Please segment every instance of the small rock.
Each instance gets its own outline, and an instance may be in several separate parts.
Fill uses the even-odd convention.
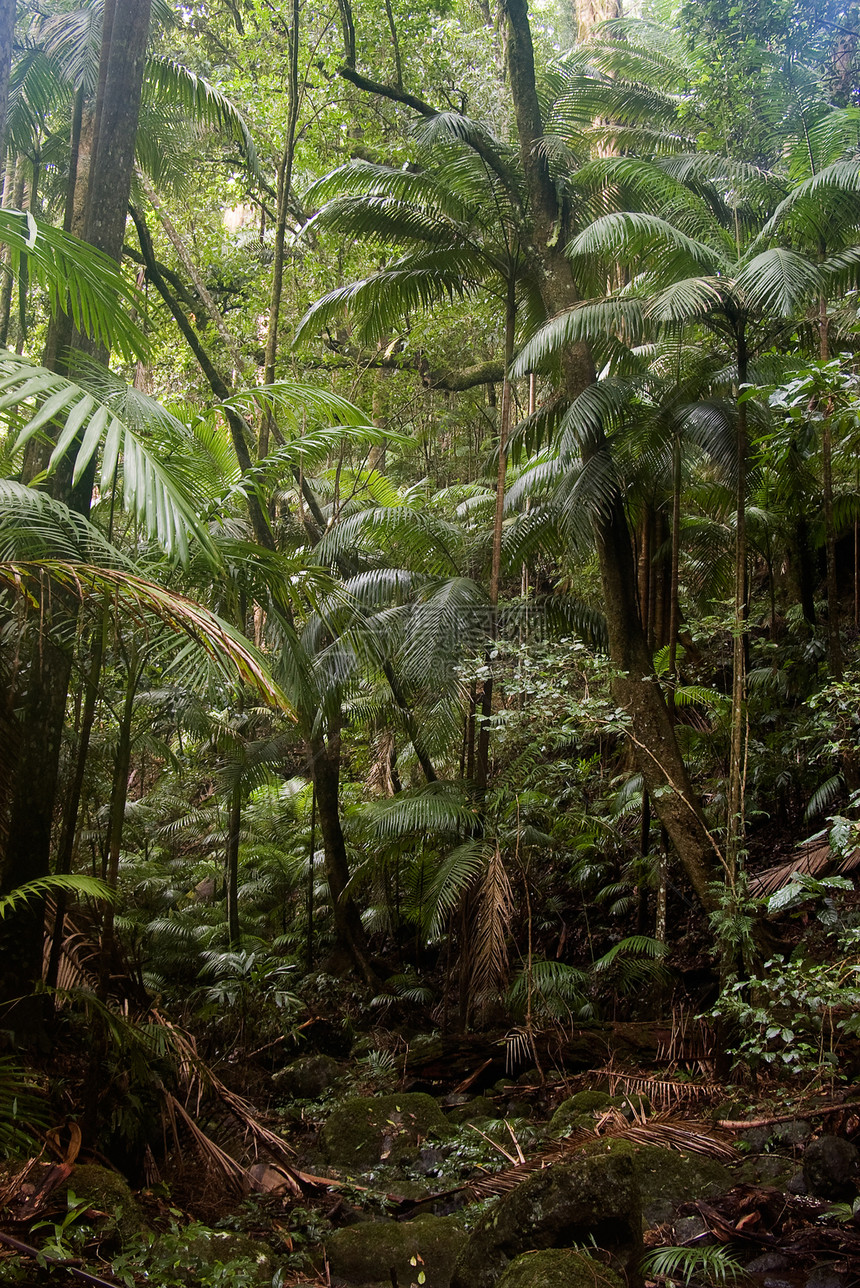
[[[374,1222],[335,1231],[328,1240],[326,1250],[334,1282],[367,1288],[378,1284],[390,1288],[393,1270],[397,1284],[405,1286],[417,1282],[419,1273],[424,1272],[426,1288],[448,1288],[457,1257],[466,1240],[466,1235],[456,1218],[424,1216],[410,1222]]]
[[[612,1107],[612,1097],[606,1092],[594,1090],[584,1090],[563,1101],[556,1110],[547,1128],[547,1135],[552,1136],[559,1136],[571,1130],[579,1127],[583,1119],[593,1125],[593,1114]]]
[[[794,1120],[786,1123],[750,1128],[739,1138],[747,1144],[751,1154],[760,1154],[779,1148],[801,1146],[812,1134],[812,1126],[806,1120]]]
[[[746,1144],[751,1154],[757,1154],[765,1152],[771,1143],[772,1136],[771,1127],[763,1126],[748,1129],[741,1134],[739,1140]]]
[[[97,1164],[79,1164],[74,1168],[67,1187],[78,1199],[87,1201],[101,1216],[93,1218],[93,1223],[98,1231],[101,1241],[107,1246],[124,1244],[139,1237],[144,1228],[142,1212],[125,1179],[116,1172]]]
[[[806,1281],[805,1288],[845,1288],[848,1280],[846,1275],[826,1267],[819,1267],[811,1272]]]
[[[761,1273],[784,1270],[790,1268],[790,1263],[785,1256],[777,1252],[767,1252],[747,1263],[746,1268],[747,1273]]]
[[[493,1118],[496,1114],[496,1107],[493,1101],[485,1096],[478,1096],[450,1109],[447,1114],[448,1120],[454,1124],[474,1122],[482,1118]]]
[[[699,1239],[708,1230],[705,1222],[698,1216],[676,1218],[672,1227],[674,1239],[677,1245],[682,1245]]]
[[[777,1154],[760,1154],[745,1159],[738,1172],[738,1179],[745,1184],[754,1185],[765,1185],[783,1189],[787,1186],[796,1166],[796,1161]]]
[[[808,1140],[812,1133],[812,1128],[810,1123],[804,1120],[794,1120],[794,1121],[776,1126],[773,1133],[775,1141],[782,1145],[789,1146],[801,1145]]]
[[[803,1172],[809,1193],[819,1197],[834,1199],[848,1199],[857,1193],[857,1183],[860,1178],[860,1150],[852,1143],[840,1137],[832,1136],[822,1136],[808,1144],[803,1156]]]

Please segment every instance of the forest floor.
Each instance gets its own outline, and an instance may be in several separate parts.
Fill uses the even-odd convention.
[[[445,1037],[379,1027],[359,1035],[350,1057],[327,1019],[308,1027],[303,1053],[275,1068],[258,1057],[217,1071],[227,1098],[202,1097],[164,1123],[159,1165],[151,1147],[133,1193],[100,1155],[80,1151],[75,1128],[49,1136],[41,1158],[8,1162],[0,1186],[0,1283],[54,1284],[70,1279],[125,1285],[329,1285],[340,1288],[481,1288],[483,1284],[533,1288],[577,1287],[581,1271],[596,1284],[710,1284],[738,1275],[763,1288],[856,1288],[860,1283],[860,1148],[860,1090],[847,1085],[724,1084],[708,1058],[715,1038],[707,1026],[678,1010],[667,1023],[633,1022]],[[558,1191],[550,1204],[545,1193],[524,1218],[528,1195],[550,1179]],[[41,1249],[43,1267],[9,1240]],[[619,1207],[609,1230],[594,1209]],[[604,1193],[607,1167],[618,1169],[613,1189]],[[626,1243],[618,1232],[630,1218],[636,1228]],[[580,1260],[558,1268],[562,1251]],[[230,1097],[241,1097],[242,1113],[231,1112]],[[488,1231],[503,1229],[488,1252]],[[553,1202],[562,1216],[546,1217]]]

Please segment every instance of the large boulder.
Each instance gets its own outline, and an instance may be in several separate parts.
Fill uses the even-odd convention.
[[[426,1216],[410,1222],[370,1222],[342,1228],[332,1234],[325,1245],[334,1288],[347,1285],[351,1288],[390,1288],[392,1282],[407,1288],[423,1274],[424,1288],[449,1288],[454,1267],[467,1236],[455,1218]]]
[[[397,1163],[417,1156],[422,1142],[445,1140],[451,1129],[440,1107],[430,1095],[423,1093],[400,1094],[351,1098],[332,1112],[321,1131],[321,1146],[329,1162],[346,1169],[359,1170],[372,1168],[383,1162]]]
[[[803,1174],[808,1192],[818,1197],[839,1200],[849,1199],[856,1195],[860,1184],[860,1151],[857,1146],[841,1137],[821,1136],[806,1147],[803,1157]]]
[[[550,1249],[522,1254],[514,1260],[498,1282],[497,1288],[623,1288],[622,1280],[614,1271],[596,1261],[584,1252],[572,1249]]]
[[[626,1272],[629,1285],[639,1283],[636,1267],[642,1250],[642,1223],[640,1201],[632,1160],[628,1155],[605,1154],[578,1158],[537,1171],[504,1197],[479,1221],[458,1260],[451,1288],[494,1288],[512,1261],[529,1251],[562,1248],[591,1243],[609,1252],[613,1263]]]
[[[679,1205],[693,1200],[713,1198],[728,1191],[736,1182],[731,1172],[722,1164],[704,1155],[638,1144],[621,1138],[615,1138],[589,1147],[603,1155],[628,1157],[631,1161],[640,1197],[642,1216],[646,1229],[673,1219]]]

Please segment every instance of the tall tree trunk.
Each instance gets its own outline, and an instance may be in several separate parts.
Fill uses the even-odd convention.
[[[843,679],[843,659],[840,635],[840,613],[836,556],[836,535],[833,502],[832,459],[832,405],[823,407],[822,440],[823,508],[824,516],[826,559],[828,658],[831,678],[837,682]],[[819,324],[820,356],[823,363],[829,361],[829,336],[826,298],[822,296],[819,307]]]
[[[95,719],[98,693],[108,620],[108,606],[106,605],[92,645],[92,649],[84,696],[84,703],[72,776],[66,794],[55,871],[61,874],[69,874],[72,868],[78,817],[91,735]],[[66,891],[58,891],[56,898],[56,909],[50,955],[46,975],[46,982],[50,988],[56,986],[62,949],[67,898]]]
[[[737,884],[739,855],[744,839],[744,813],[746,682],[746,612],[747,590],[746,495],[748,444],[747,411],[746,402],[739,402],[737,410],[736,435],[736,518],[733,639],[732,705],[731,710],[726,859],[729,890],[733,895]],[[742,324],[737,339],[738,386],[742,389],[747,381],[748,358],[745,333]]]
[[[110,808],[106,883],[113,892],[117,889],[118,871],[126,809],[131,758],[134,705],[141,668],[136,650],[132,650],[128,663],[126,690],[119,728]],[[108,994],[110,978],[110,968],[114,947],[114,905],[108,902],[105,909],[102,931],[100,952],[99,995],[103,1000]]]
[[[499,444],[489,594],[491,609],[491,639],[495,638],[497,626],[496,618],[500,586],[505,488],[507,465],[507,447],[511,424],[512,392],[509,371],[514,352],[516,309],[515,282],[512,274],[507,286],[505,329],[505,367],[499,423]],[[481,722],[477,732],[475,782],[480,792],[487,787],[489,775],[489,747],[490,731],[489,722],[492,712],[493,677],[489,669],[489,655],[487,659],[488,674],[482,685]]]
[[[639,616],[636,575],[629,530],[620,492],[593,516],[611,658],[616,671],[615,694],[619,705],[629,714],[631,736],[647,790],[701,902],[708,908],[713,908],[714,846],[691,788],[666,704],[656,677]],[[575,305],[580,297],[564,250],[570,235],[570,213],[561,205],[544,150],[539,146],[543,133],[526,0],[504,0],[507,23],[507,63],[522,162],[533,221],[533,265],[547,310],[552,316]],[[588,345],[575,344],[563,356],[565,392],[572,400],[597,378]],[[608,448],[601,431],[582,449],[586,461],[607,453]]]
[[[0,167],[3,167],[6,156],[6,121],[15,24],[17,7],[16,0],[0,0]],[[3,176],[0,172],[0,181]]]
[[[242,791],[241,782],[237,781],[231,792],[228,817],[227,840],[225,850],[225,874],[228,938],[231,949],[238,947],[240,940],[240,931],[238,905],[239,848],[242,813]]]
[[[292,184],[292,176],[300,98],[298,65],[300,0],[292,0],[292,19],[288,37],[289,49],[288,72],[288,106],[287,135],[277,174],[277,202],[273,272],[265,357],[265,383],[270,384],[275,381],[279,323],[282,298],[286,240],[286,228]],[[262,418],[259,442],[259,456],[264,457],[268,454],[270,436],[273,426],[273,416],[268,410]]]
[[[96,143],[90,169],[84,232],[85,240],[120,261],[132,175],[144,61],[150,21],[150,0],[112,0],[105,8],[96,119]],[[12,793],[5,861],[0,879],[0,890],[45,875],[49,869],[52,825],[56,803],[60,751],[71,666],[71,651],[44,637],[31,654],[17,776]],[[0,952],[0,1002],[28,993],[41,973],[42,934],[41,917],[31,909],[7,922]],[[54,495],[84,514],[89,510],[93,476],[90,471],[73,487],[70,464],[54,480]],[[64,315],[54,319],[49,329],[48,354],[59,367],[72,335],[71,321]],[[70,618],[74,608],[68,603],[60,608]],[[26,480],[35,474],[32,458]]]
[[[584,42],[590,38],[598,26],[604,22],[619,18],[622,14],[622,5],[621,0],[576,0],[577,32],[577,38],[579,42]]]

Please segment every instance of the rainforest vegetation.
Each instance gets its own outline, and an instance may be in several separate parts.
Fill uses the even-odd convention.
[[[418,9],[397,0],[0,0],[0,1154],[0,1282],[309,1285],[541,1288],[714,1282],[789,1266],[792,1284],[845,1288],[860,1282],[860,1093],[860,898],[860,172],[860,8],[837,0],[432,0]]]

